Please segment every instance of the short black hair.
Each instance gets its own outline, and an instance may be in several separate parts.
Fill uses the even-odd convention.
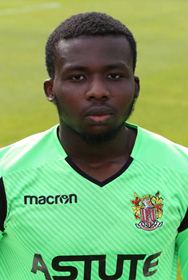
[[[122,23],[118,20],[106,14],[97,12],[88,12],[86,13],[82,13],[74,15],[67,19],[58,26],[50,35],[47,41],[46,46],[46,65],[47,71],[50,77],[54,79],[55,71],[55,48],[58,42],[63,39],[71,39],[76,38],[82,36],[104,36],[108,35],[121,36],[125,36],[130,45],[133,61],[133,71],[135,70],[137,57],[136,42],[133,35],[129,29]]]

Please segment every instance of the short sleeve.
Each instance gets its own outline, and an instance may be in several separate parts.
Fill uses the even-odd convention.
[[[188,280],[188,210],[178,230],[177,240],[178,253],[180,260],[181,271],[183,279],[184,280]]]

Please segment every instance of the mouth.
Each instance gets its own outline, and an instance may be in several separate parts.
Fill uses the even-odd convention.
[[[114,114],[115,113],[113,109],[106,107],[93,107],[86,111],[86,112],[84,116],[89,120],[93,122],[94,123],[102,123],[110,119]]]
[[[111,115],[107,115],[109,114],[105,115],[88,115],[87,118],[88,119],[94,122],[103,122],[108,120],[109,118],[110,120]]]

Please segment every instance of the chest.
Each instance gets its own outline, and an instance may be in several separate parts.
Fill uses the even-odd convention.
[[[178,195],[175,191],[173,192],[170,180],[164,176],[159,179],[158,175],[151,174],[151,180],[148,179],[148,172],[138,172],[137,168],[132,166],[126,171],[121,174],[102,187],[89,180],[71,168],[67,165],[63,168],[58,165],[59,168],[34,170],[28,174],[22,174],[19,181],[17,176],[9,178],[5,181],[8,204],[7,229],[10,233],[27,231],[31,235],[31,239],[35,238],[35,243],[42,247],[46,245],[46,239],[57,248],[60,244],[64,251],[72,252],[76,247],[80,253],[114,250],[119,253],[126,252],[140,252],[147,251],[148,243],[157,250],[172,243],[174,241],[181,218],[178,210],[181,206],[181,201],[178,200]],[[24,238],[24,234],[20,234],[21,238]],[[160,239],[160,244],[155,241]],[[169,239],[169,230],[171,234]]]
[[[148,276],[155,261],[156,267],[156,275],[159,275],[157,263],[167,263],[171,266],[177,231],[180,222],[179,209],[182,203],[177,198],[178,194],[173,190],[170,179],[164,172],[159,178],[159,173],[154,172],[148,175],[148,169],[146,173],[133,162],[127,170],[109,182],[102,187],[83,176],[67,164],[57,165],[50,169],[46,167],[6,178],[5,183],[8,206],[8,215],[6,221],[6,237],[2,241],[2,247],[11,248],[12,252],[16,252],[16,256],[27,255],[27,271],[31,271],[31,266],[33,262],[32,270],[36,272],[39,264],[45,263],[50,275],[62,275],[64,267],[72,269],[71,275],[78,275],[78,279],[108,279],[108,275],[112,275],[113,279],[122,279],[130,277],[137,280],[136,275]]]

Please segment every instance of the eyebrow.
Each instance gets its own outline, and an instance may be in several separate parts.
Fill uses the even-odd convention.
[[[89,67],[84,65],[72,64],[67,64],[69,65],[64,65],[64,71],[84,71],[88,70]],[[103,69],[104,68],[106,70],[111,70],[119,68],[126,70],[130,70],[131,68],[132,67],[124,63],[119,62],[121,63],[116,63],[112,64],[114,63],[108,65],[104,65]]]
[[[131,65],[128,65],[124,63],[117,63],[108,65],[107,66],[106,68],[110,70],[113,69],[121,68],[122,69],[127,70],[131,69]]]

